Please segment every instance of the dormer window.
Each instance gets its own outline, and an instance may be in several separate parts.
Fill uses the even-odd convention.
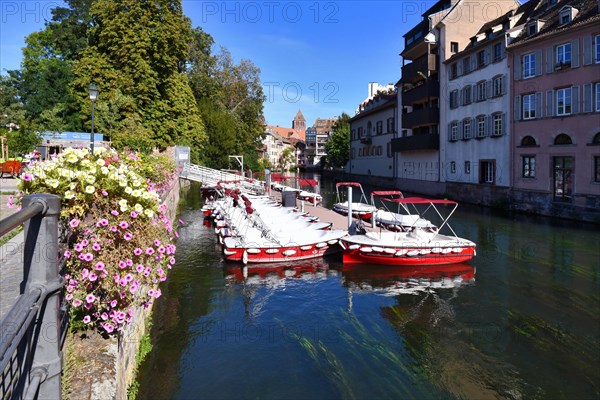
[[[570,23],[574,19],[578,12],[578,10],[570,6],[565,6],[560,10],[559,17],[559,23],[560,25],[564,25]]]
[[[538,25],[537,21],[531,21],[527,26],[527,35],[530,36],[535,35],[538,31]]]

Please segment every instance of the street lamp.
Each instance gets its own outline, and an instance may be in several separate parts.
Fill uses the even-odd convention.
[[[94,151],[94,116],[95,102],[97,99],[99,94],[99,90],[96,85],[92,83],[89,88],[88,91],[90,99],[92,102],[92,116],[91,133],[90,144],[91,152],[93,155]]]

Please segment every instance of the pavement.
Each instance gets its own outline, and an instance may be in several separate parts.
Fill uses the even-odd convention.
[[[0,318],[2,318],[14,303],[19,294],[19,287],[23,277],[23,258],[24,232],[20,233],[0,247]],[[0,220],[5,218],[16,212],[16,207],[9,208],[7,204],[11,193],[18,193],[17,180],[13,178],[4,177],[0,179]]]

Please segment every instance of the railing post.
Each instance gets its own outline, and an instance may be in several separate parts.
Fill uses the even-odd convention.
[[[34,334],[34,343],[35,347],[31,369],[33,375],[30,379],[40,379],[40,385],[38,393],[39,398],[48,398],[59,399],[61,395],[60,377],[62,366],[62,357],[60,349],[60,294],[59,290],[62,285],[62,280],[59,274],[58,220],[60,209],[60,199],[57,195],[45,194],[36,194],[23,197],[23,208],[34,202],[40,202],[45,207],[43,212],[25,223],[24,272],[24,278],[22,286],[22,293],[26,293],[36,288],[41,288],[43,294],[48,293],[48,297],[41,306],[38,314]]]

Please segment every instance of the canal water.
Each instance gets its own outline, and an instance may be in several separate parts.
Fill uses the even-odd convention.
[[[537,217],[501,215],[488,209],[461,205],[451,222],[457,234],[477,242],[477,255],[471,263],[438,268],[412,270],[368,265],[346,269],[338,258],[289,264],[250,266],[245,274],[240,265],[224,262],[212,227],[205,225],[200,209],[202,202],[198,187],[193,185],[181,204],[177,264],[171,272],[156,303],[151,338],[154,347],[139,370],[139,399],[478,399],[497,398],[520,399],[599,399],[600,391],[600,231],[595,227]],[[333,201],[335,192],[331,183],[320,188],[328,204]]]

